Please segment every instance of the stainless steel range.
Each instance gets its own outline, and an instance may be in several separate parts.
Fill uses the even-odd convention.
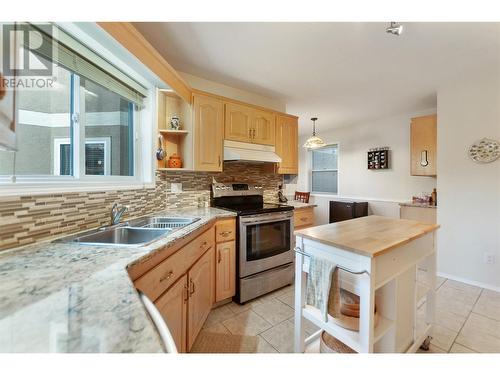
[[[263,190],[261,186],[247,183],[213,183],[212,188],[213,195],[212,206],[236,212],[238,216],[237,257],[237,289],[235,299],[238,303],[242,303],[292,283],[294,279],[293,230],[293,207],[279,204],[267,203],[263,202]]]

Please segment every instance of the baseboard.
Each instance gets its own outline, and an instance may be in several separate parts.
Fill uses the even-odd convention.
[[[476,281],[448,274],[440,272],[437,272],[437,275],[444,278],[460,282],[471,285],[490,290],[498,292],[500,292],[500,286],[496,286],[488,284],[483,283]]]

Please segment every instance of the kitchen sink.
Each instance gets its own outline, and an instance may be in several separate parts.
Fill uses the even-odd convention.
[[[130,221],[128,224],[131,227],[150,228],[173,229],[179,229],[183,227],[191,224],[199,220],[199,218],[168,217],[162,217],[150,216]]]
[[[55,241],[58,242],[74,242],[91,245],[118,245],[122,246],[143,245],[147,244],[163,236],[167,236],[173,232],[181,228],[200,220],[200,218],[170,217],[152,216],[148,216],[113,226],[105,227],[87,232],[82,234],[70,236]]]
[[[109,244],[132,245],[140,245],[148,243],[172,231],[171,229],[160,229],[138,228],[124,226],[122,227],[118,227],[106,229],[86,235],[83,235],[75,238],[71,241],[88,244]]]

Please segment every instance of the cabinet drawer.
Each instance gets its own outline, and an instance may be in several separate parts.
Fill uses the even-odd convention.
[[[294,227],[296,228],[300,228],[300,227],[313,225],[314,221],[313,210],[313,208],[303,208],[305,209],[300,209],[295,211],[294,214]]]
[[[231,218],[232,219],[228,219],[222,220],[217,222],[216,227],[216,242],[220,242],[231,241],[235,239],[236,223],[235,219]]]
[[[147,295],[150,299],[154,301],[191,267],[194,262],[210,248],[214,246],[215,232],[215,228],[212,227],[176,252],[135,281],[135,287]]]

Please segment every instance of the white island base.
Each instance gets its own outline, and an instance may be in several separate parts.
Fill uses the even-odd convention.
[[[414,352],[424,343],[428,345],[434,319],[436,270],[435,230],[440,226],[413,221],[373,216],[296,231],[295,318],[295,353],[305,352],[305,345],[318,338],[321,330],[325,331],[359,353],[393,353]],[[326,258],[340,267],[340,283],[342,288],[360,296],[360,312],[359,331],[348,330],[336,324],[329,316],[329,322],[324,322],[318,309],[305,304],[307,269],[307,256]],[[426,269],[426,307],[424,321],[417,325],[417,267]],[[322,329],[310,337],[305,338],[304,318]],[[375,327],[374,307],[376,303],[378,321]]]

